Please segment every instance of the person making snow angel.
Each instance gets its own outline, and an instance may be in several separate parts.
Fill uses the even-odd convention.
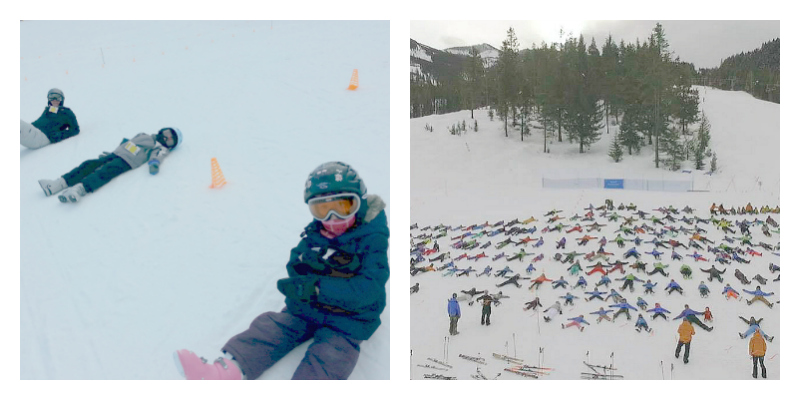
[[[71,109],[63,106],[64,102],[64,95],[61,90],[54,88],[49,91],[47,95],[48,103],[42,114],[37,120],[30,124],[21,120],[20,123],[21,145],[30,149],[38,149],[77,135],[81,132],[75,115]]]
[[[231,338],[221,349],[225,356],[208,363],[187,349],[174,353],[180,372],[188,379],[255,379],[293,349],[308,340],[312,340],[292,379],[347,379],[354,368],[359,356],[361,342],[370,338],[381,324],[380,316],[386,305],[386,283],[390,275],[387,258],[389,233],[384,203],[378,195],[367,195],[367,188],[355,170],[343,162],[330,162],[319,166],[309,175],[305,185],[304,198],[314,219],[303,231],[300,243],[292,250],[286,268],[290,277],[278,280],[278,289],[285,297],[286,307],[280,312],[267,312],[256,317],[247,330]]]
[[[88,193],[92,193],[119,175],[147,163],[151,174],[157,175],[161,161],[182,143],[182,134],[179,129],[166,127],[160,130],[158,134],[138,133],[132,140],[124,139],[120,145],[111,153],[104,152],[98,159],[87,160],[74,169],[55,180],[39,180],[40,185],[46,196],[50,196],[58,193],[65,189],[58,197],[61,202],[77,202]]]

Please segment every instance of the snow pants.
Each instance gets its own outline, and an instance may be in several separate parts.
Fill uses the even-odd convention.
[[[450,318],[450,322],[449,331],[450,335],[454,335],[458,333],[457,329],[457,325],[459,317],[460,316],[451,316]]]
[[[21,120],[20,123],[20,132],[21,138],[20,142],[22,146],[31,149],[38,149],[51,144],[49,138],[40,130],[31,124]]]
[[[684,343],[680,341],[678,341],[678,345],[675,352],[675,357],[679,359],[680,355],[681,347],[685,346],[685,350],[683,359],[685,363],[688,363],[689,354],[690,352],[690,342]]]
[[[121,158],[113,154],[95,159],[85,161],[73,170],[62,176],[69,187],[82,183],[87,192],[91,193],[98,189],[107,183],[112,179],[131,169],[130,165]]]
[[[743,334],[744,338],[746,338],[750,335],[754,333],[756,329],[760,330],[765,339],[768,339],[770,336],[758,326],[756,325],[750,325],[749,329]]]
[[[481,320],[481,324],[484,325],[490,325],[491,309],[490,307],[484,306],[482,310]]]
[[[763,378],[766,378],[766,369],[764,365],[764,356],[754,356],[753,359],[753,377],[756,378],[757,376],[757,365],[760,360],[761,369]]]
[[[704,324],[694,315],[688,315],[686,318],[692,323],[698,326],[707,331],[711,331],[711,328]]]
[[[221,350],[228,353],[239,363],[247,379],[256,379],[265,371],[296,347],[309,339],[314,339],[291,379],[297,380],[322,379],[347,379],[352,372],[358,359],[361,340],[354,340],[328,327],[311,322],[289,313],[283,312],[269,312],[259,315],[251,324],[249,329],[231,338]]]

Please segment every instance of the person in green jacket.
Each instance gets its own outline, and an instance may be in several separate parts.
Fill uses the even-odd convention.
[[[64,95],[62,91],[56,88],[52,88],[47,94],[48,104],[40,117],[31,124],[21,120],[20,125],[21,145],[30,149],[38,149],[77,135],[81,132],[75,115],[71,109],[64,106]]]

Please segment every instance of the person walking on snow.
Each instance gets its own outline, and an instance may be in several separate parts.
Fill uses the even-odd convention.
[[[460,307],[457,298],[457,294],[453,292],[452,298],[448,301],[447,310],[450,321],[449,332],[450,335],[456,335],[460,332],[457,331],[458,318],[459,319],[461,315]]]
[[[766,369],[764,365],[764,358],[767,346],[761,334],[760,329],[756,329],[754,334],[749,343],[749,353],[753,361],[753,371],[752,376],[757,379],[757,366],[759,362],[761,366],[761,372],[762,378],[766,379]]]
[[[156,134],[139,133],[132,140],[124,139],[120,145],[111,153],[104,152],[98,159],[87,160],[74,169],[55,180],[39,180],[40,185],[46,196],[57,194],[66,188],[57,198],[63,203],[80,201],[82,197],[97,190],[114,178],[127,171],[137,168],[143,164],[148,163],[151,175],[158,174],[160,164],[182,141],[182,132],[176,128],[163,128]]]
[[[64,107],[64,93],[55,87],[48,92],[47,97],[48,103],[40,117],[31,124],[24,121],[20,120],[20,141],[21,145],[29,149],[38,149],[64,140],[79,134],[80,130],[75,114],[70,108]]]
[[[292,379],[347,379],[358,361],[361,342],[370,338],[381,324],[381,314],[386,305],[386,283],[389,277],[388,250],[389,231],[384,203],[378,195],[368,195],[366,186],[358,174],[350,165],[340,162],[329,162],[319,166],[310,173],[305,183],[304,199],[314,220],[305,227],[298,245],[292,249],[286,268],[289,276],[277,281],[278,290],[285,296],[286,307],[280,312],[266,312],[256,317],[247,330],[231,338],[221,349],[226,356],[209,365],[188,350],[179,350],[175,356],[186,379],[257,379],[262,373],[303,342],[312,340]],[[455,315],[460,315],[454,293]]]
[[[695,333],[694,329],[688,319],[689,318],[684,318],[681,324],[678,329],[679,338],[677,347],[675,351],[675,358],[680,358],[680,352],[682,347],[685,347],[685,350],[683,358],[684,364],[688,363],[689,359],[690,345],[692,337]]]

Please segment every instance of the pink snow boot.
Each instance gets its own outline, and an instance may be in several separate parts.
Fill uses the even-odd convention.
[[[213,363],[209,364],[206,359],[199,357],[194,353],[185,349],[174,352],[174,360],[181,375],[188,380],[244,380],[242,372],[236,363],[229,359],[221,357],[217,358]]]

